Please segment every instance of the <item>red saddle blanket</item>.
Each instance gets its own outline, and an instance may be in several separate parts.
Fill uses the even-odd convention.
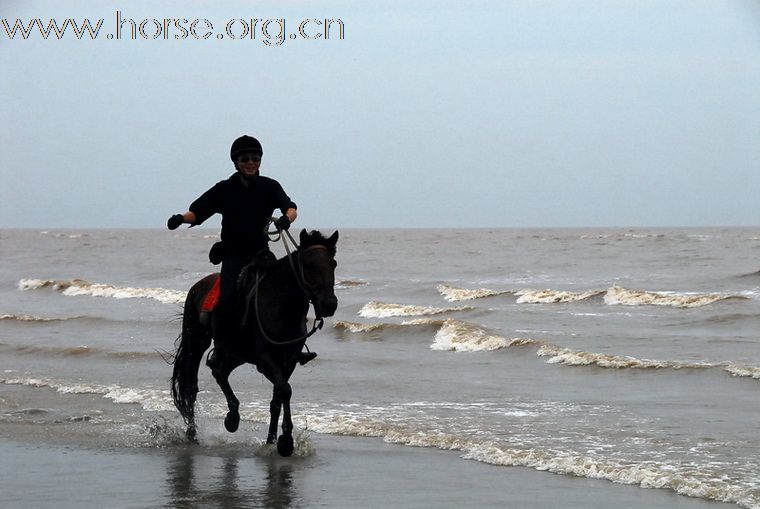
[[[204,298],[201,311],[206,312],[212,312],[218,303],[220,296],[220,278],[217,274],[212,287],[208,292]]]

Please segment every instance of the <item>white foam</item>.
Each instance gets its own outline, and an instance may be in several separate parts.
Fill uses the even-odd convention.
[[[158,288],[144,288],[122,287],[98,283],[93,283],[78,279],[63,280],[23,279],[19,281],[18,287],[21,291],[49,288],[58,291],[67,296],[90,296],[120,299],[137,298],[150,298],[166,304],[183,303],[188,292]]]
[[[439,327],[446,321],[442,319],[421,318],[402,321],[401,323],[362,323],[339,320],[334,321],[333,324],[336,329],[341,329],[351,333],[368,333],[391,329],[399,329],[414,326],[434,326]]]
[[[442,295],[444,299],[450,302],[470,300],[512,293],[509,291],[500,291],[483,288],[474,290],[445,285],[442,284],[437,286],[437,291]]]
[[[526,303],[568,303],[583,300],[605,293],[605,290],[591,290],[582,292],[559,291],[550,289],[540,290],[523,289],[514,293],[520,297],[515,301],[519,304]]]
[[[760,500],[750,486],[732,484],[731,480],[677,463],[668,463],[664,461],[631,462],[595,454],[584,455],[568,451],[541,448],[528,445],[524,448],[510,447],[497,442],[487,441],[434,429],[426,430],[403,420],[338,412],[326,412],[321,415],[298,417],[307,420],[309,429],[321,433],[382,438],[385,442],[417,447],[426,447],[462,452],[462,458],[500,466],[519,466],[566,475],[606,480],[623,484],[637,485],[646,488],[663,488],[688,496],[733,503],[746,508],[760,508]]]
[[[595,479],[603,479],[622,484],[638,485],[644,488],[663,488],[671,490],[682,495],[733,503],[746,508],[760,508],[760,498],[749,488],[735,485],[722,478],[700,478],[699,473],[678,465],[652,461],[645,464],[640,463],[630,464],[600,457],[563,453],[533,448],[526,450],[507,448],[486,444],[476,444],[459,449],[466,453],[461,457],[495,465],[508,466],[522,466],[555,473]]]
[[[546,343],[538,348],[537,355],[541,357],[549,357],[547,363],[553,364],[558,363],[573,366],[595,365],[606,368],[660,369],[664,368],[679,369],[688,368],[699,369],[715,367],[715,364],[705,363],[690,363],[678,361],[639,359],[634,357],[605,354],[573,350]]]
[[[468,306],[464,306],[445,308],[440,308],[423,306],[386,303],[371,301],[363,306],[359,313],[360,316],[367,318],[381,318],[397,316],[419,316],[440,314],[450,312],[469,310],[474,308]]]
[[[734,363],[729,363],[724,366],[725,370],[735,376],[740,377],[749,377],[755,379],[760,379],[760,367],[747,366],[742,364]]]
[[[98,394],[118,404],[139,404],[145,411],[174,411],[174,406],[168,390],[141,389],[122,387],[115,385],[106,385],[83,383],[70,383],[35,377],[11,377],[0,379],[0,383],[11,385],[23,385],[33,387],[54,389],[61,394]]]

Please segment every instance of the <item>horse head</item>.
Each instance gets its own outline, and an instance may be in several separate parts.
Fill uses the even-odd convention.
[[[334,291],[336,260],[335,262],[336,246],[339,234],[336,230],[329,238],[325,238],[319,231],[312,231],[308,234],[305,229],[300,232],[300,246],[299,253],[302,279],[318,317],[328,317],[333,316],[337,308],[338,301]]]

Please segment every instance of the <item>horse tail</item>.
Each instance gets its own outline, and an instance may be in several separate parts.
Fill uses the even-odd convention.
[[[171,394],[174,403],[186,423],[190,426],[194,426],[194,407],[198,389],[198,370],[205,351],[210,346],[211,338],[207,328],[200,323],[197,303],[199,290],[197,284],[190,289],[184,305],[182,325],[182,330],[175,343],[174,365],[171,381]]]

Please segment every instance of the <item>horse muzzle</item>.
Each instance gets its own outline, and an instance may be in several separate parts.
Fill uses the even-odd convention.
[[[330,317],[334,315],[337,309],[338,301],[337,297],[334,294],[329,296],[316,298],[313,303],[315,311],[319,317]]]

